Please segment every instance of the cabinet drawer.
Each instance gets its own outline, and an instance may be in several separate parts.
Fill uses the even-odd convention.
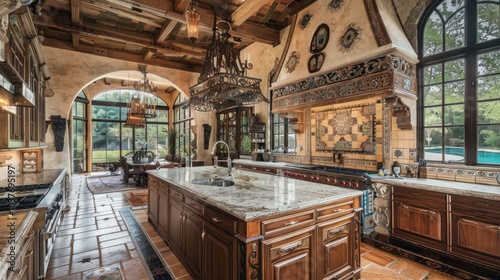
[[[175,198],[179,200],[179,201],[183,201],[183,194],[176,190],[172,188],[170,188],[170,196]]]
[[[158,182],[158,180],[156,178],[152,176],[148,176],[148,186],[156,186]]]
[[[309,211],[303,212],[295,214],[268,220],[262,222],[262,235],[270,235],[287,232],[293,229],[294,230],[314,224],[314,209]]]
[[[232,233],[235,233],[237,229],[237,220],[225,214],[218,210],[216,210],[210,207],[205,207],[204,216],[208,221],[214,224],[218,227],[226,230]]]
[[[185,202],[184,200],[185,205],[189,206],[193,210],[198,214],[204,213],[203,212],[203,208],[202,204],[201,204],[187,196],[185,196]]]
[[[447,195],[444,193],[435,192],[423,190],[401,187],[393,187],[393,191],[394,199],[398,201],[406,203],[412,205],[419,205],[417,206],[427,205],[432,208],[440,208],[445,207],[447,200]]]
[[[471,197],[456,195],[451,195],[451,199],[452,211],[458,210],[459,211],[473,211],[478,213],[475,215],[481,215],[481,213],[489,213],[489,215],[500,217],[500,201],[497,201],[479,198]]]
[[[320,221],[333,218],[334,217],[344,215],[353,211],[354,206],[353,205],[353,200],[347,200],[349,201],[344,201],[333,205],[317,209],[316,210],[317,216],[317,220]]]

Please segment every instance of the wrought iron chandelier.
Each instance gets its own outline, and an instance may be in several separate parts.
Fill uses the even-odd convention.
[[[152,81],[147,80],[147,74],[144,68],[139,67],[144,76],[143,75],[143,80],[136,81],[133,85],[135,91],[132,96],[130,102],[127,106],[127,116],[124,127],[145,127],[145,118],[154,118],[157,116],[156,111],[156,100],[154,96],[149,96],[145,91],[156,92],[157,88]]]
[[[217,22],[214,15],[213,32],[212,40],[207,49],[203,67],[197,84],[189,88],[190,96],[188,106],[193,109],[199,111],[209,111],[220,110],[235,105],[246,105],[269,101],[262,93],[260,86],[261,79],[246,76],[247,70],[252,69],[253,65],[246,60],[242,63],[238,51],[233,48],[233,44],[229,42],[230,34],[230,25],[229,21],[225,19]]]

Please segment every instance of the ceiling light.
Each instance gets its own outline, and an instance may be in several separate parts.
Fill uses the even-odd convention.
[[[200,14],[197,10],[198,4],[193,0],[192,0],[190,4],[190,7],[186,12],[187,29],[188,33],[188,39],[193,43],[197,40],[198,36],[199,28]]]

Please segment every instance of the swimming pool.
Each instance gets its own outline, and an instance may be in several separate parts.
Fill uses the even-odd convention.
[[[478,151],[478,163],[491,164],[500,164],[500,151],[492,150],[485,150],[483,149]],[[458,147],[445,147],[445,154],[451,156],[450,160],[454,161],[458,161],[463,160],[464,154],[464,148]],[[433,159],[440,160],[441,158],[442,148],[438,147],[431,148],[426,148],[425,151],[426,155],[425,158],[429,160],[435,160]]]

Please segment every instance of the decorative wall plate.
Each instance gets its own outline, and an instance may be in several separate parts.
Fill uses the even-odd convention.
[[[322,53],[318,53],[320,54],[315,54],[310,57],[308,64],[308,69],[311,74],[320,70],[324,61],[324,59],[325,55]]]
[[[311,41],[310,48],[310,52],[315,53],[321,52],[327,45],[329,40],[330,32],[329,28],[327,24],[322,24],[320,25],[319,25],[314,34]]]
[[[309,24],[312,18],[312,14],[311,14],[308,12],[306,12],[299,21],[298,24],[298,25],[301,29],[305,29]]]
[[[354,43],[360,39],[360,35],[362,34],[362,30],[353,23],[350,23],[347,27],[343,35],[340,37],[339,41],[340,49],[343,51],[350,51],[353,47]]]
[[[291,54],[291,55],[286,63],[285,67],[286,67],[288,73],[292,73],[293,72],[300,61],[300,53],[293,51]]]

